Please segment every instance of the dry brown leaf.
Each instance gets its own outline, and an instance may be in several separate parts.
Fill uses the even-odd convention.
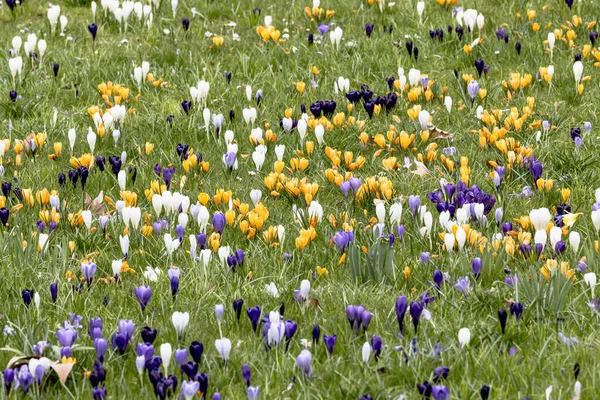
[[[430,175],[430,171],[428,169],[423,163],[418,161],[415,159],[414,161],[416,168],[415,170],[411,171],[414,174],[420,176],[418,177],[422,177]]]
[[[434,140],[438,140],[445,139],[451,140],[453,138],[454,134],[447,131],[444,131],[436,127],[435,127],[431,129],[430,128],[431,135]]]
[[[103,201],[103,194],[101,191],[100,195],[93,199],[91,197],[87,192],[85,196],[84,207],[90,210],[95,217],[98,217],[105,214],[106,210],[106,205]]]

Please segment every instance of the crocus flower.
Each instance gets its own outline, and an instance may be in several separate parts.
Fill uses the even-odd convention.
[[[92,282],[97,270],[97,265],[94,263],[90,261],[87,262],[82,264],[80,268],[82,273],[86,280],[88,287],[92,284]]]
[[[185,329],[189,322],[189,313],[187,312],[177,312],[177,311],[173,313],[172,318],[172,322],[179,337],[181,338],[183,335]]]
[[[312,354],[307,349],[303,349],[296,359],[296,364],[300,370],[303,375],[310,378],[312,375]]]
[[[376,335],[373,335],[371,339],[371,345],[374,356],[376,361],[377,361],[381,353],[382,348],[383,344],[381,337]]]
[[[315,345],[319,343],[320,336],[321,332],[320,328],[318,324],[314,324],[313,326],[312,333],[312,338]]]
[[[189,353],[192,358],[196,363],[200,363],[200,360],[204,350],[203,344],[197,341],[193,341],[190,345],[189,349]]]
[[[258,400],[260,391],[259,387],[248,386],[247,391],[248,400]]]
[[[22,298],[24,302],[24,304],[28,307],[30,304],[31,303],[34,291],[33,289],[23,289],[21,292]]]
[[[422,312],[423,312],[423,305],[419,302],[414,302],[414,301],[410,303],[410,312],[415,331],[416,334],[418,331],[418,326]]]
[[[467,92],[471,100],[472,105],[473,104],[477,96],[479,88],[479,84],[475,80],[471,80],[468,85],[467,88]]]
[[[108,349],[108,343],[105,338],[99,337],[101,338],[95,338],[94,341],[94,347],[97,359],[101,362],[103,362],[107,351]]]
[[[470,284],[468,276],[464,276],[466,277],[459,277],[457,283],[455,284],[455,288],[461,292],[466,296],[468,295],[468,292],[470,288]]]
[[[136,298],[141,306],[142,312],[144,311],[152,295],[152,291],[150,287],[145,285],[144,286],[140,286],[135,288],[134,291]]]
[[[10,394],[11,387],[13,383],[15,380],[15,374],[14,370],[10,368],[6,368],[3,373],[3,379],[6,390],[7,396]]]
[[[253,331],[256,332],[258,328],[258,325],[260,321],[261,312],[261,308],[258,306],[254,306],[256,307],[247,308],[247,313],[249,320],[250,320]]]
[[[406,314],[407,308],[407,300],[406,296],[399,296],[395,304],[395,310],[399,326],[399,335],[401,336],[403,335],[404,327],[404,322],[403,322]]]
[[[435,383],[443,379],[447,379],[449,374],[449,368],[445,366],[441,366],[436,368],[435,367],[433,379]]]
[[[146,326],[141,330],[140,334],[144,342],[152,344],[155,340],[157,335],[157,330]]]
[[[513,302],[510,306],[510,311],[513,316],[515,316],[516,320],[518,321],[520,318],[523,312],[523,307],[522,303],[517,302]]]
[[[502,332],[502,334],[504,334],[508,315],[507,314],[506,310],[503,308],[498,311],[498,317],[500,324]]]
[[[27,394],[30,386],[33,382],[33,376],[29,370],[27,365],[22,365],[17,374],[17,380],[19,385],[22,389],[25,394]]]
[[[237,299],[233,301],[233,308],[235,313],[238,320],[238,322],[240,318],[243,305],[244,302],[243,299]]]
[[[448,400],[450,397],[450,393],[449,389],[445,386],[432,386],[432,391],[431,393],[434,400]]]
[[[330,356],[332,356],[336,342],[337,342],[337,335],[334,335],[330,336],[324,335],[323,337],[323,341]]]
[[[93,23],[88,25],[88,30],[92,36],[93,40],[94,41],[95,41],[97,33],[98,27],[95,23]]]
[[[189,400],[196,396],[196,394],[199,390],[200,383],[196,381],[183,381],[182,384],[181,389],[180,396],[186,399],[187,400]]]
[[[215,346],[217,350],[217,351],[225,363],[228,361],[230,355],[231,349],[231,342],[230,340],[226,338],[221,338],[223,339],[219,339],[215,340]]]
[[[242,376],[243,380],[246,385],[246,386],[250,386],[251,378],[251,371],[249,366],[247,365],[249,364],[243,364],[242,367],[241,372],[242,370]]]
[[[374,28],[374,24],[366,24],[365,27],[365,31],[368,38],[370,38]]]

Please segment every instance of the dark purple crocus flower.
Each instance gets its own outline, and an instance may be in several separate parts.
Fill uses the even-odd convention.
[[[413,53],[413,55],[416,62],[418,59],[419,51],[418,47],[414,46]]]
[[[83,166],[79,166],[81,167],[78,167],[77,172],[79,176],[82,188],[83,189],[85,189],[85,185],[87,181],[89,175],[89,171],[87,167]]]
[[[482,269],[482,259],[478,257],[477,257],[472,260],[472,270],[475,277],[475,279],[479,279]]]
[[[200,363],[201,357],[203,353],[204,350],[202,342],[194,341],[190,344],[189,351],[189,353],[192,358],[196,363]]]
[[[147,326],[146,326],[144,327],[143,327],[140,333],[141,337],[144,342],[152,344],[155,340],[157,335],[157,330],[151,328]]]
[[[104,172],[105,168],[105,162],[106,160],[104,156],[97,156],[95,159],[95,164],[99,169],[102,172]]]
[[[413,51],[413,42],[410,40],[409,40],[405,42],[405,46],[407,50],[408,54],[409,52],[409,57],[412,57]]]
[[[483,60],[481,59],[476,59],[474,63],[476,69],[478,73],[478,76],[481,77],[485,64]]]
[[[373,335],[371,339],[371,345],[374,356],[376,361],[378,361],[380,355],[382,350],[383,344],[381,337],[376,335]]]
[[[313,33],[309,33],[307,37],[308,44],[309,46],[313,44],[314,42],[314,37]]]
[[[249,320],[250,320],[253,331],[255,332],[257,331],[260,320],[261,314],[261,310],[260,306],[254,306],[256,307],[247,308],[247,313]]]
[[[18,95],[16,91],[12,90],[9,93],[9,97],[12,102],[16,102]]]
[[[105,399],[107,395],[107,389],[104,387],[94,387],[92,390],[93,400],[105,400]]]
[[[318,324],[314,324],[313,328],[312,329],[312,336],[313,342],[317,345],[319,341],[321,332]]]
[[[399,327],[399,335],[401,336],[403,335],[404,327],[404,320],[408,306],[407,308],[407,300],[406,296],[399,296],[396,301],[395,306],[395,310]]]
[[[501,28],[497,30],[495,34],[496,34],[497,39],[502,41],[503,40],[508,37],[508,36],[505,29],[503,28]]]
[[[134,290],[135,296],[139,303],[143,312],[148,304],[152,295],[152,291],[150,287],[146,285],[141,286],[137,287]]]
[[[600,34],[596,31],[591,31],[588,36],[592,46],[596,45],[595,44],[595,41],[598,39],[599,35]]]
[[[182,25],[183,28],[186,33],[189,29],[190,21],[189,19],[184,17],[181,21]]]
[[[54,77],[56,78],[58,74],[60,66],[59,63],[54,63],[53,65],[53,69]]]
[[[423,398],[428,398],[430,397],[432,392],[432,388],[431,384],[427,381],[424,381],[423,384],[417,384],[417,388],[419,392]]]
[[[410,303],[410,312],[415,331],[415,335],[418,331],[418,326],[422,312],[423,312],[423,305],[419,302],[414,302],[414,301]]]
[[[491,390],[489,386],[485,385],[483,385],[480,390],[480,395],[482,400],[488,400],[490,393]]]
[[[582,129],[578,127],[576,128],[571,128],[570,133],[570,135],[576,146],[576,147],[580,147],[582,143],[581,130]]]
[[[323,341],[325,345],[330,356],[332,356],[337,339],[337,335],[334,335],[330,336],[324,335],[323,337]]]
[[[3,226],[6,226],[8,222],[9,216],[9,210],[4,207],[0,208],[0,222],[1,222]]]
[[[93,23],[88,25],[88,30],[92,36],[93,40],[94,41],[95,41],[97,33],[98,27],[95,23]]]
[[[41,234],[42,232],[43,234],[45,227],[45,225],[43,221],[39,220],[40,221],[36,222],[36,226]]]
[[[506,333],[505,332],[505,329],[508,316],[508,315],[505,309],[503,308],[498,311],[498,318],[500,323],[502,334]]]
[[[575,0],[565,0],[566,5],[570,8],[568,9],[571,9],[573,5],[574,1]]]
[[[517,52],[519,56],[521,53],[521,46],[522,48],[520,41],[517,41],[515,44],[515,49]]]
[[[5,0],[5,2],[11,11],[12,12],[16,6],[16,0]]]
[[[179,290],[179,276],[175,275],[172,275],[170,279],[171,293],[174,300]]]
[[[187,114],[185,115],[189,115],[189,112],[192,106],[192,102],[187,100],[183,100],[181,104],[182,110]]]
[[[128,343],[127,333],[117,332],[113,335],[112,340],[112,345],[114,350],[116,350],[122,355],[125,353]]]
[[[445,366],[441,366],[436,368],[435,367],[433,379],[434,382],[438,382],[442,380],[447,379],[449,374],[449,368]]]
[[[251,382],[251,371],[249,366],[247,365],[249,364],[243,364],[242,367],[241,372],[242,370],[242,378],[246,386],[250,386]]]
[[[244,303],[243,299],[237,299],[233,301],[233,308],[235,313],[238,320],[239,321],[241,314],[242,308]]]
[[[511,315],[515,316],[516,320],[518,321],[520,318],[523,312],[523,307],[522,303],[518,302],[513,302],[512,304],[511,302],[510,309]]]
[[[21,293],[24,303],[27,307],[29,306],[31,302],[33,297],[34,291],[33,289],[23,289],[21,292]]]
[[[443,273],[439,270],[435,270],[433,276],[433,281],[437,288],[440,289],[444,279]]]
[[[374,24],[366,24],[365,27],[365,31],[368,38],[370,38],[374,28]]]
[[[56,303],[57,298],[58,294],[58,283],[54,282],[50,284],[50,291],[53,302]]]
[[[76,185],[79,178],[79,176],[76,169],[72,169],[68,171],[68,175],[69,179],[73,185],[74,189]]]

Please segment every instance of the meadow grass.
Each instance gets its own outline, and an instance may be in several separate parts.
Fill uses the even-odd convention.
[[[126,31],[98,3],[96,41],[87,30],[92,20],[89,1],[58,1],[68,22],[64,36],[51,33],[44,4],[28,0],[12,14],[5,3],[0,8],[0,54],[8,60],[13,36],[34,33],[49,44],[43,59],[30,59],[23,54],[23,75],[14,82],[6,61],[0,69],[0,136],[12,142],[3,159],[4,181],[21,188],[59,190],[61,219],[44,253],[37,250],[39,211],[49,209],[37,201],[11,213],[8,225],[1,228],[0,257],[4,279],[0,280],[1,324],[7,328],[0,338],[0,365],[6,365],[13,356],[29,356],[35,343],[43,339],[54,345],[45,355],[57,360],[60,348],[55,333],[72,312],[84,318],[73,352],[78,364],[64,386],[50,373],[42,384],[40,398],[91,398],[92,388],[84,372],[91,370],[96,356],[87,330],[90,318],[101,317],[109,343],[120,319],[132,319],[136,331],[124,356],[110,349],[104,363],[108,398],[154,397],[152,383],[137,373],[135,349],[144,325],[158,329],[155,350],[168,341],[176,350],[198,339],[206,348],[198,370],[209,375],[207,399],[218,391],[226,398],[245,398],[247,392],[239,369],[248,363],[261,398],[352,399],[367,394],[377,398],[419,398],[417,384],[432,380],[434,368],[444,365],[451,371],[444,382],[454,399],[478,399],[481,386],[491,386],[491,399],[543,398],[547,388],[553,386],[552,398],[572,398],[576,379],[582,384],[581,398],[596,398],[600,385],[597,381],[598,315],[586,304],[593,294],[578,270],[572,283],[556,272],[548,283],[539,272],[548,259],[568,262],[572,269],[585,256],[588,273],[597,270],[596,231],[589,216],[595,188],[600,187],[596,112],[600,93],[594,55],[583,56],[584,91],[578,95],[573,72],[574,55],[584,53],[596,4],[585,0],[570,9],[563,1],[461,1],[453,7],[475,8],[486,17],[484,29],[465,32],[462,41],[446,27],[458,25],[450,7],[427,0],[421,23],[413,0],[380,7],[365,0],[321,0],[321,8],[336,11],[332,19],[312,20],[303,12],[309,1],[180,1],[174,18],[168,1],[155,10],[152,26],[143,26],[132,13]],[[137,193],[137,205],[155,221],[152,205],[143,192],[157,179],[153,165],[176,166],[171,191],[180,191],[195,203],[200,192],[213,196],[219,189],[230,190],[233,198],[251,205],[249,190],[258,188],[270,215],[254,239],[248,239],[236,224],[226,226],[220,245],[245,250],[245,263],[234,272],[220,264],[216,252],[206,270],[190,256],[187,235],[200,233],[197,224],[190,219],[181,248],[167,257],[163,236],[129,229],[130,249],[128,264],[136,273],[123,273],[118,284],[98,281],[112,275],[111,262],[122,257],[119,239],[125,226],[112,206],[105,210],[113,214],[105,236],[94,217],[94,231],[71,226],[67,215],[85,209],[85,194],[121,199],[119,185],[107,157],[127,152],[127,190]],[[386,203],[403,202],[404,238],[393,243],[395,280],[358,282],[330,238],[342,226],[340,213],[347,211],[353,221],[356,245],[370,246],[376,208],[373,202],[346,200],[338,186],[328,180],[325,171],[333,166],[325,147],[366,157],[363,167],[352,172],[361,179],[382,175],[392,180],[394,195]],[[572,213],[583,213],[572,228],[583,238],[578,254],[569,248],[557,258],[549,247],[539,260],[491,244],[494,234],[503,230],[494,222],[494,211],[501,206],[507,222],[545,206],[554,214],[564,188],[569,188]],[[438,212],[425,195],[440,187],[440,179],[459,181],[459,157],[468,157],[468,180],[497,198],[486,225],[471,223],[489,242],[482,253],[476,245],[449,254],[439,236]],[[131,88],[117,144],[108,133],[97,141],[93,154],[106,156],[106,172],[91,167],[85,190],[68,182],[60,188],[57,175],[71,170],[68,129],[77,130],[73,156],[91,152],[85,136],[94,123],[87,108],[106,108],[97,85],[109,81]],[[536,102],[521,130],[509,125],[506,135],[531,148],[543,165],[543,179],[554,180],[553,189],[538,191],[528,169],[515,162],[496,191],[487,161],[507,165],[507,156],[491,144],[481,148],[479,131],[485,125],[476,115],[476,107],[503,111],[502,121],[514,106],[521,116],[530,96]],[[292,205],[306,209],[306,202],[286,195],[270,196],[264,182],[276,160],[274,145],[286,145],[286,167],[297,150],[310,161],[307,170],[283,173],[319,184],[317,199],[323,209],[323,220],[316,225],[317,239],[300,251],[294,245],[301,227],[293,216]],[[345,95],[332,90],[339,76],[349,78],[351,91],[365,84],[379,96],[390,92],[385,78],[398,78],[398,67],[419,69],[433,83],[434,99],[409,102],[405,90],[394,109],[369,118],[361,102],[349,113]],[[318,145],[311,128],[307,139],[316,143],[310,157],[296,130],[286,134],[278,123],[290,107],[298,121],[301,103],[308,107],[317,100],[335,100],[339,111],[366,123],[327,130],[323,145]],[[286,352],[285,344],[267,351],[260,334],[251,330],[245,307],[261,306],[265,317],[284,302],[286,319],[294,320],[299,327]],[[432,320],[421,322],[416,336],[408,316],[403,337],[399,337],[394,304],[400,294],[415,302],[427,290],[436,300],[426,306]],[[276,142],[269,144],[263,169],[257,172],[251,157],[254,149],[242,109],[256,106],[258,116],[254,126],[276,133]],[[212,123],[206,131],[202,107],[195,103],[187,116],[180,103],[191,99],[189,89],[201,79],[211,83],[206,108],[226,118],[219,138]],[[323,335],[338,335],[334,355],[329,357],[322,341],[311,345],[313,377],[303,377],[294,362],[317,323]],[[452,139],[421,141],[419,123],[406,114],[417,103],[430,112],[434,126],[452,133]],[[433,214],[434,226],[427,238],[418,234],[422,223],[411,214],[405,198],[416,194]],[[407,151],[387,143],[382,152],[372,139],[389,131],[390,124],[417,137]],[[210,165],[208,172],[184,172],[176,144],[186,143]],[[353,332],[346,318],[346,306],[360,304],[374,315],[366,332]],[[566,35],[574,14],[584,19],[581,27],[573,27],[573,47],[558,39],[551,55],[544,41],[555,27]],[[235,131],[239,168],[230,172],[223,163],[225,130]],[[425,162],[431,173],[423,177],[413,174],[415,157],[434,141],[438,145],[435,160]],[[14,154],[15,145],[33,132],[45,132],[47,141],[33,153]],[[90,258],[99,266],[94,283],[75,291],[82,259]],[[521,320],[509,316],[505,335],[501,331],[496,312],[512,301],[524,303]],[[382,338],[384,347],[379,360],[362,363],[362,347],[374,334]],[[166,83],[155,87],[145,80],[138,91],[133,72],[146,60],[153,75]],[[263,41],[255,30],[269,14],[283,42]],[[266,245],[262,232],[270,226],[284,225],[287,239],[279,246]],[[471,106],[462,74],[470,74],[487,93]],[[343,38],[337,50],[327,35],[320,41],[319,22],[343,28]],[[516,91],[502,87],[512,73],[532,74],[531,84]],[[190,312],[190,322],[180,340],[170,319],[174,311]],[[146,310],[141,312],[133,288],[149,284],[154,292]],[[231,358],[225,366],[213,343],[223,335],[232,341]],[[173,265],[181,269],[180,291],[173,299],[166,270]],[[439,160],[443,148],[456,147],[456,169],[452,172]],[[310,301],[305,304],[292,300],[303,279],[311,281]],[[40,292],[40,307],[24,305],[20,291],[27,288]],[[470,276],[472,287],[467,297],[453,286],[461,276]],[[436,269],[448,274],[448,279],[438,292],[430,282]],[[470,271],[473,257],[482,257],[484,267],[477,281]],[[520,277],[521,291],[505,284],[506,269]],[[540,67],[555,65],[551,85],[537,75]],[[246,99],[246,84],[263,93],[261,104]],[[472,332],[470,344],[460,347],[457,334],[464,326]],[[572,127],[582,128],[583,144],[577,148],[569,134]],[[163,271],[155,283],[143,274],[149,264]],[[12,194],[4,199],[7,210],[26,202]],[[215,304],[225,304],[224,320],[219,328],[214,311]],[[418,60],[408,56],[405,43],[409,38],[419,50]],[[481,58],[490,69],[479,78],[473,63]],[[243,298],[242,317],[237,321],[231,302]],[[58,300],[53,304],[48,288],[53,281],[59,284]],[[397,156],[398,168],[384,169],[382,159]],[[429,39],[429,29],[444,29],[443,41]],[[542,120],[548,120],[554,128],[536,138]],[[496,39],[495,32],[504,24],[509,43]],[[280,291],[276,299],[264,289],[272,281]],[[463,48],[479,35],[484,39],[468,53]],[[51,160],[54,142],[62,142],[62,154]],[[229,206],[209,201],[210,215]],[[455,100],[450,114],[443,105],[445,94]],[[563,343],[559,333],[579,341],[573,346]],[[533,197],[519,196],[525,186],[533,187]],[[209,32],[223,37],[223,44],[216,47]],[[367,22],[375,25],[370,39],[364,34]],[[358,139],[362,131],[372,138],[365,146]],[[176,215],[169,217],[171,234],[175,236]],[[420,261],[422,251],[433,255],[427,264]],[[183,17],[191,19],[187,34],[180,21]],[[339,220],[335,229],[327,219],[331,213]],[[560,285],[568,285],[564,297],[556,293]],[[582,370],[577,379],[572,375],[576,362]],[[413,164],[410,170],[401,166],[407,156]],[[67,270],[74,272],[76,281],[66,280]],[[306,83],[303,95],[293,82]],[[313,45],[306,41],[309,31],[316,37]],[[153,152],[145,153],[146,142],[154,144]],[[587,120],[593,125],[589,133],[582,127]],[[445,349],[434,358],[436,343]],[[517,40],[522,46],[520,56],[514,48]],[[60,66],[57,77],[52,73],[55,62]],[[284,261],[283,253],[293,254],[291,261]],[[340,173],[347,171],[342,155]],[[538,12],[528,21],[527,10]],[[21,97],[10,100],[11,89]],[[391,35],[382,29],[393,24]],[[172,359],[170,372],[179,369]],[[397,233],[388,225],[385,233]]]

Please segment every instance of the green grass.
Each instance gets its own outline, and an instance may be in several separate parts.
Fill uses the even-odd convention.
[[[328,38],[308,46],[308,30],[318,36],[317,25],[303,14],[308,1],[180,1],[175,19],[166,0],[155,13],[152,27],[142,27],[132,12],[127,32],[121,33],[113,17],[105,17],[98,3],[98,36],[94,43],[86,27],[92,19],[88,1],[57,2],[69,20],[64,38],[50,33],[45,6],[29,0],[11,16],[5,4],[0,8],[0,55],[7,60],[12,36],[34,33],[49,44],[42,62],[24,60],[23,77],[15,87],[5,60],[0,68],[0,137],[12,140],[4,160],[4,180],[22,188],[59,190],[61,219],[44,256],[36,250],[40,203],[11,214],[8,226],[0,228],[0,262],[4,278],[0,282],[0,324],[14,328],[14,335],[0,335],[0,365],[5,366],[13,355],[31,355],[31,346],[43,339],[57,346],[56,331],[72,312],[84,317],[73,352],[78,364],[64,387],[52,374],[45,378],[40,397],[65,398],[91,397],[91,386],[82,369],[91,370],[96,355],[87,330],[90,318],[102,317],[105,338],[110,339],[120,319],[133,319],[137,330],[123,357],[110,349],[105,362],[108,396],[114,399],[132,396],[151,398],[154,390],[146,375],[141,382],[135,366],[135,351],[143,325],[159,329],[155,347],[169,341],[175,349],[200,340],[206,348],[199,369],[209,376],[208,398],[218,391],[226,398],[244,398],[247,392],[240,373],[242,363],[251,365],[253,386],[260,386],[260,398],[357,399],[365,393],[377,398],[418,398],[417,383],[432,379],[434,368],[445,364],[451,371],[445,384],[455,399],[477,399],[482,385],[492,386],[492,398],[543,398],[547,386],[554,385],[553,399],[573,396],[573,364],[581,365],[582,398],[594,398],[600,387],[597,377],[597,314],[586,305],[592,295],[580,272],[561,302],[553,288],[565,282],[556,276],[550,283],[536,275],[545,261],[523,260],[517,248],[514,259],[503,250],[483,252],[467,246],[463,252],[446,253],[439,238],[438,212],[425,195],[439,187],[440,178],[457,181],[438,161],[444,147],[455,146],[459,156],[469,157],[470,181],[495,196],[507,222],[529,213],[530,209],[560,205],[560,188],[570,188],[572,212],[583,212],[572,229],[583,237],[579,255],[569,249],[557,258],[575,267],[582,256],[587,256],[588,272],[597,270],[593,241],[599,238],[589,218],[595,187],[600,187],[597,108],[600,92],[594,57],[584,58],[585,91],[576,96],[572,67],[575,55],[589,42],[586,25],[595,13],[594,2],[583,2],[570,11],[563,1],[552,2],[544,12],[541,1],[461,1],[458,5],[479,10],[485,17],[484,42],[467,55],[462,47],[472,40],[468,32],[461,42],[445,28],[456,23],[450,9],[427,0],[422,24],[417,16],[416,1],[400,2],[383,12],[361,0],[322,0],[321,7],[336,11],[330,22],[344,30],[340,49],[335,51]],[[264,181],[275,160],[274,144],[270,143],[262,171],[254,174],[250,128],[242,119],[242,108],[257,107],[257,125],[265,131],[267,122],[277,135],[276,144],[286,145],[285,165],[300,146],[297,131],[286,134],[278,126],[286,108],[294,108],[294,120],[300,117],[300,105],[333,98],[348,117],[346,97],[332,94],[338,76],[349,78],[352,91],[366,83],[378,96],[388,94],[387,77],[397,77],[398,67],[417,68],[434,82],[435,100],[416,102],[433,115],[434,125],[455,135],[453,141],[438,140],[438,160],[426,163],[432,174],[422,179],[403,168],[386,172],[375,145],[361,146],[358,128],[336,128],[325,134],[325,145],[316,146],[306,173],[283,173],[321,185],[316,198],[324,210],[314,243],[299,252],[294,243],[299,231],[288,196],[270,197]],[[246,264],[235,273],[219,264],[216,253],[206,271],[188,256],[189,241],[167,259],[162,235],[145,236],[130,229],[130,266],[137,274],[124,274],[119,285],[97,281],[112,274],[111,261],[122,257],[118,239],[125,225],[114,217],[104,238],[95,219],[95,232],[69,226],[67,215],[82,210],[85,192],[93,198],[100,192],[118,201],[120,188],[108,162],[108,156],[127,151],[127,165],[138,170],[135,182],[128,178],[127,189],[137,193],[139,207],[157,220],[144,192],[156,178],[152,169],[156,163],[177,167],[171,190],[176,191],[184,174],[188,177],[182,191],[194,204],[201,191],[213,196],[218,189],[231,190],[234,198],[251,205],[250,189],[261,189],[269,215],[262,229],[283,224],[287,238],[281,247],[268,247],[260,233],[248,241],[237,226],[227,226],[221,244],[246,251]],[[395,240],[395,281],[356,283],[349,262],[338,265],[339,251],[328,239],[335,231],[326,218],[347,211],[355,220],[356,244],[368,246],[372,241],[368,227],[376,209],[372,203],[352,205],[323,172],[332,166],[324,146],[366,157],[365,166],[353,173],[364,180],[381,173],[394,183],[393,201],[404,202],[405,241]],[[492,146],[482,150],[476,131],[483,127],[467,100],[462,73],[477,75],[473,62],[480,57],[491,69],[477,81],[488,92],[485,100],[477,100],[486,110],[518,108],[520,114],[528,96],[536,98],[534,110],[519,132],[511,128],[506,135],[534,148],[533,154],[544,163],[544,179],[555,179],[554,188],[525,199],[514,195],[534,183],[527,169],[515,165],[496,194],[486,161],[506,165],[506,156]],[[86,141],[88,126],[95,126],[86,109],[95,105],[106,108],[96,86],[107,80],[131,88],[127,115],[117,145],[108,134],[98,139],[94,154],[107,156],[107,170],[92,169],[84,192],[69,183],[59,188],[57,176],[70,170],[68,129],[76,128],[75,157],[90,151]],[[207,108],[226,117],[223,128],[235,131],[240,169],[231,173],[223,166],[224,142],[205,132],[201,108],[194,106],[188,116],[181,110],[181,101],[190,100],[189,87],[202,79],[211,83]],[[260,333],[253,334],[244,308],[260,305],[264,314],[277,308],[285,302],[285,316],[299,325],[287,352],[284,345],[266,352]],[[418,121],[409,120],[406,111],[414,106],[402,95],[392,113],[369,118],[359,102],[351,115],[367,122],[362,130],[372,137],[386,133],[390,125],[417,135],[414,152],[397,149],[398,162],[427,153],[420,139]],[[428,307],[433,319],[420,322],[416,355],[409,352],[414,331],[408,316],[404,338],[399,338],[394,303],[400,294],[415,302],[425,290],[436,297]],[[339,336],[333,357],[328,357],[322,341],[312,347],[314,377],[303,378],[294,363],[315,323],[320,325],[322,334]],[[570,20],[573,13],[583,17],[583,26],[575,29],[574,49],[557,40],[552,57],[543,48],[548,32]],[[433,214],[432,240],[420,237],[405,200],[415,193]],[[99,271],[91,288],[74,292],[64,276],[68,270],[80,277],[79,263],[92,252]],[[208,173],[185,174],[176,151],[177,143],[186,143],[211,164]],[[374,315],[366,333],[353,333],[346,320],[345,307],[361,304]],[[232,340],[231,360],[224,366],[213,343],[220,335],[213,306],[225,304],[222,335]],[[23,140],[31,132],[46,132],[47,141],[35,154],[25,153],[16,167],[15,140]],[[457,277],[471,275],[471,259],[482,256],[484,269],[467,298],[453,287]],[[502,336],[496,313],[508,298],[523,302],[525,310],[519,323],[511,316]],[[133,67],[149,61],[151,73],[169,83],[159,89],[144,81],[138,102]],[[255,31],[266,15],[273,16],[273,25],[288,37],[283,44],[262,41]],[[508,98],[501,83],[513,72],[533,74],[532,84]],[[384,346],[380,360],[362,364],[362,345],[374,335],[382,336]],[[191,320],[180,343],[171,322],[173,311],[189,311]],[[304,307],[291,298],[303,279],[311,280],[311,307]],[[133,288],[148,283],[154,291],[147,310],[141,313]],[[182,269],[180,291],[173,301],[166,273],[170,265]],[[41,294],[41,307],[24,307],[20,290],[31,287]],[[530,122],[548,120],[557,127],[538,142]],[[523,283],[522,294],[504,285],[505,267],[517,273]],[[438,294],[429,283],[436,268],[451,277]],[[551,86],[535,76],[539,68],[553,64],[555,71]],[[260,106],[246,100],[245,84],[265,94]],[[142,273],[149,264],[164,271],[157,282],[149,283]],[[403,42],[410,37],[419,49],[419,61],[409,58]],[[459,348],[458,330],[469,327],[473,338],[467,347]],[[486,226],[471,225],[489,239],[500,229],[492,221]],[[568,131],[581,126],[584,144],[576,149]],[[241,320],[237,322],[231,304],[237,298],[245,300]],[[540,31],[533,33],[526,9],[536,9]],[[55,142],[63,142],[62,154],[56,161],[48,159]],[[496,40],[495,31],[505,23],[510,43]],[[49,294],[49,283],[59,282],[59,298],[54,305]],[[206,31],[222,35],[225,44],[215,49]],[[442,88],[455,100],[451,114],[445,110]],[[445,29],[444,41],[429,39],[429,29]],[[281,295],[273,299],[264,289],[274,281]],[[559,339],[559,332],[580,342],[571,348]],[[318,66],[317,87],[311,87],[311,66]],[[418,257],[425,250],[435,256],[424,266]],[[329,275],[311,278],[317,266],[327,268]],[[438,359],[432,355],[435,342],[446,349]],[[184,35],[180,18],[190,17],[190,30]],[[185,236],[198,232],[197,224],[190,219]],[[376,24],[371,39],[365,36],[364,24]],[[5,202],[9,210],[20,202],[13,194]],[[300,80],[307,84],[302,96],[292,83]],[[209,202],[210,214],[228,207]],[[156,146],[150,155],[143,153],[146,141]],[[22,98],[12,103],[8,93],[14,89]],[[383,25],[395,24],[392,35],[383,32]],[[293,254],[293,262],[283,262],[282,252]],[[523,45],[520,57],[513,48],[517,40]],[[585,120],[593,123],[591,133],[582,129]],[[54,62],[61,66],[57,78],[51,72]],[[45,354],[55,361],[58,346]],[[172,216],[170,234],[175,235],[176,218]],[[251,15],[254,7],[262,8],[258,19]],[[410,279],[404,279],[404,267],[411,267]],[[225,71],[233,73],[230,85],[224,78]],[[229,122],[230,109],[235,110],[235,121]],[[76,245],[72,255],[68,250],[70,240]],[[165,120],[174,115],[172,128]],[[192,19],[192,6],[200,13]],[[553,257],[547,248],[543,258]]]

